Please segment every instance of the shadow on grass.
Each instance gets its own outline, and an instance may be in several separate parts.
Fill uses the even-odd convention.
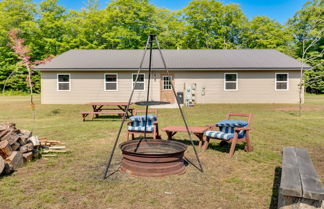
[[[218,140],[214,140],[214,142],[220,141],[220,142],[216,144],[214,143],[209,143],[208,149],[210,149],[221,152],[228,153],[230,148],[230,146],[231,144],[224,141]],[[191,144],[190,140],[184,139],[172,139],[181,142],[189,146],[191,145]],[[240,150],[244,150],[245,144],[243,143],[238,143],[236,146],[235,151]],[[199,142],[200,141],[194,140],[193,141],[194,145],[197,146],[198,146]]]
[[[224,141],[219,141],[221,142],[216,144],[214,143],[210,143],[208,147],[208,149],[210,149],[221,152],[225,152],[228,153],[230,149],[231,143],[228,143]],[[240,150],[244,150],[245,146],[245,143],[237,143],[235,147],[235,151]]]
[[[100,122],[107,121],[108,118],[110,122],[111,121],[122,121],[122,117],[113,115],[107,115],[103,116],[99,116],[98,118],[94,117],[92,121],[91,117],[85,120],[84,122]]]
[[[280,185],[281,177],[282,168],[280,167],[276,167],[275,170],[273,183],[272,194],[271,200],[270,204],[269,209],[277,209],[278,207],[278,203],[279,189]]]

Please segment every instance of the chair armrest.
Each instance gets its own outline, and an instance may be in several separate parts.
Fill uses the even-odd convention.
[[[249,131],[252,129],[250,128],[246,128],[238,127],[233,129],[235,130],[233,131],[243,131],[241,130],[245,131]]]
[[[209,124],[207,125],[209,130],[213,130],[211,129],[218,127],[214,124]]]
[[[127,124],[127,126],[130,126],[131,125],[133,121],[128,121]]]

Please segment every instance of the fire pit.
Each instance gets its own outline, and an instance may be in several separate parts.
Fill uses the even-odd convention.
[[[120,170],[138,176],[160,177],[168,175],[181,174],[185,172],[185,169],[183,157],[187,146],[179,142],[168,140],[146,139],[146,134],[149,132],[144,128],[144,139],[128,141],[120,145],[120,149],[122,150],[123,158],[121,164]],[[143,65],[146,55],[147,49],[149,49],[148,74],[147,85],[147,91],[146,102],[142,102],[139,104],[146,105],[145,118],[145,124],[142,124],[141,128],[148,126],[148,107],[151,105],[160,104],[160,102],[150,101],[150,90],[152,66],[153,42],[155,41],[161,58],[162,64],[168,76],[169,72],[158,41],[156,36],[153,34],[149,34],[143,55],[140,64],[138,72],[137,70],[136,78],[133,84],[132,92],[130,95],[126,109],[127,111],[131,103],[139,78]],[[124,116],[111,152],[103,175],[103,179],[106,179],[121,133],[123,126],[125,123],[126,117]],[[197,160],[199,164],[199,171],[204,172],[201,164],[189,130],[188,124],[185,117],[178,100],[176,99],[179,109],[182,118],[185,124],[186,129]],[[177,98],[177,95],[172,81],[170,84],[173,95]]]
[[[185,171],[185,167],[183,157],[185,151],[187,146],[179,142],[170,140],[144,139],[140,140],[134,140],[125,142],[119,145],[122,151],[123,157],[121,164],[121,171],[129,173],[136,176],[159,177],[176,174],[183,174]]]

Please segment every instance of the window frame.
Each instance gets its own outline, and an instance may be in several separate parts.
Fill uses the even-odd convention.
[[[118,73],[104,73],[104,91],[109,91],[111,92],[118,91],[118,87],[119,83],[118,78]],[[116,82],[107,82],[106,79],[106,75],[116,75]],[[112,90],[106,89],[106,84],[108,83],[116,83],[116,89]]]
[[[163,84],[162,85],[162,89],[167,91],[170,90],[168,91],[172,90],[172,86],[173,76],[171,75],[163,75],[162,78]],[[171,77],[170,84],[170,89],[165,89],[164,86],[164,78],[167,77]]]
[[[282,72],[278,73],[279,72],[275,73],[275,91],[289,91],[289,73],[287,72]],[[277,81],[277,75],[280,74],[286,74],[287,76],[287,81],[281,81]],[[278,82],[281,83],[287,83],[287,88],[285,89],[277,89],[277,84]]]
[[[57,73],[57,91],[71,91],[71,73]],[[59,80],[59,76],[61,75],[68,75],[69,77],[69,81],[67,82],[60,82]],[[69,85],[69,89],[67,90],[60,90],[59,88],[59,84],[61,83],[68,83]]]
[[[238,73],[224,73],[224,91],[238,91],[239,88],[238,83]],[[234,81],[226,81],[226,75],[227,75],[229,74],[235,74],[236,76],[236,80]],[[226,84],[229,83],[236,83],[236,89],[226,89]]]
[[[134,91],[145,91],[145,86],[146,88],[145,81],[145,73],[139,73],[140,76],[141,74],[144,75],[144,79],[143,82],[139,82],[144,84],[144,88],[142,89],[134,89]],[[132,87],[131,85],[133,91],[134,86],[134,82],[135,83],[133,79],[133,76],[138,74],[136,73],[132,73],[131,79],[132,81]],[[139,83],[138,81],[137,83]]]

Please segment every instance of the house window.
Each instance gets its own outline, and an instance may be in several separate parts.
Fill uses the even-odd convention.
[[[105,91],[117,91],[118,89],[118,75],[115,73],[106,73],[105,76]]]
[[[139,91],[143,91],[145,88],[144,79],[145,81],[145,75],[144,73],[140,73],[139,75],[138,73],[138,77],[137,82],[135,87],[135,84],[137,76],[137,74],[132,74],[132,86],[135,90]]]
[[[70,91],[70,74],[57,74],[57,90],[60,91]]]
[[[172,88],[172,83],[171,85],[172,80],[172,76],[163,76],[163,90],[171,90]]]
[[[275,89],[279,91],[286,90],[288,90],[288,73],[276,73],[275,85]]]
[[[238,74],[236,73],[225,73],[224,76],[224,90],[227,91],[234,91],[238,90]]]

